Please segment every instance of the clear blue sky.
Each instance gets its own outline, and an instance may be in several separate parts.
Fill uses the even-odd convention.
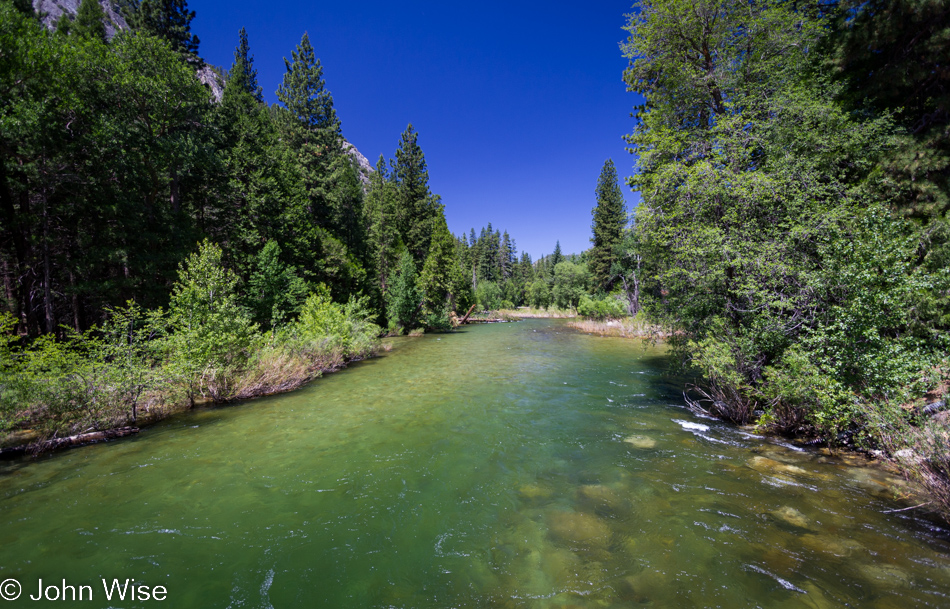
[[[622,178],[631,175],[634,157],[627,152],[622,137],[635,127],[630,113],[639,98],[625,90],[621,74],[628,63],[617,46],[627,37],[622,28],[633,3],[628,0],[596,0],[584,2],[393,2],[289,1],[266,3],[243,0],[189,0],[189,8],[197,12],[191,28],[200,38],[200,54],[210,63],[230,69],[240,27],[245,27],[266,100],[274,102],[285,63],[306,30],[322,65],[345,135],[374,165],[380,154],[393,157],[401,133],[411,121],[428,162],[431,190],[442,197],[450,230],[457,235],[487,225],[510,232],[520,250],[535,258],[551,252],[559,239],[565,254],[589,248],[591,214],[597,178],[605,160],[612,157]],[[629,210],[638,196],[622,185]]]

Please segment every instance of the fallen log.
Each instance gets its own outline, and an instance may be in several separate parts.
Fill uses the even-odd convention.
[[[459,321],[459,325],[461,325],[467,323],[470,316],[476,307],[476,306],[477,305],[473,304],[463,318]]]
[[[132,426],[113,429],[84,433],[62,438],[55,438],[45,441],[0,449],[0,457],[5,457],[29,454],[35,454],[74,446],[78,446],[110,440],[139,433],[140,429]]]

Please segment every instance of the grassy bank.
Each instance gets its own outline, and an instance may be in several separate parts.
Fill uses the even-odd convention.
[[[577,313],[570,309],[560,309],[553,307],[546,308],[528,307],[521,307],[513,309],[500,309],[495,312],[499,317],[514,318],[550,318],[554,319],[569,318],[577,318]]]
[[[580,331],[596,335],[629,338],[664,339],[668,337],[668,333],[660,326],[650,323],[641,317],[637,316],[611,320],[600,320],[585,318],[569,321],[567,325]]]
[[[130,301],[126,307],[110,309],[104,323],[84,333],[67,332],[58,337],[48,334],[29,341],[12,333],[17,323],[11,314],[0,315],[0,446],[30,443],[37,451],[56,444],[53,440],[149,423],[200,403],[222,403],[293,390],[326,372],[340,369],[348,362],[372,356],[379,350],[381,329],[371,321],[374,316],[364,299],[351,299],[346,305],[333,302],[327,289],[320,286],[301,303],[292,319],[266,331],[252,321],[237,299],[236,280],[220,263],[221,250],[207,245],[184,265],[173,291],[169,310],[145,310]]]
[[[246,359],[240,363],[223,359],[199,362],[176,350],[172,337],[152,338],[149,345],[122,344],[131,357],[115,358],[114,344],[105,344],[102,338],[87,334],[62,341],[40,340],[24,350],[4,353],[0,381],[0,448],[29,444],[32,451],[40,452],[59,438],[153,423],[199,404],[224,403],[294,390],[323,374],[343,368],[349,362],[370,357],[379,351],[378,329],[364,320],[349,318],[338,304],[339,324],[333,332],[300,321],[277,332],[253,335]]]

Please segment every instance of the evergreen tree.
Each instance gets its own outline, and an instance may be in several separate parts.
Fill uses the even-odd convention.
[[[228,76],[229,83],[233,81],[236,88],[247,92],[259,103],[263,103],[262,87],[258,85],[256,69],[253,64],[254,60],[250,53],[246,30],[243,26],[239,33],[239,44],[234,53],[234,62]],[[86,3],[90,0],[82,0]]]
[[[562,253],[561,247],[558,240],[556,243],[556,246],[549,262],[548,266],[553,269],[560,262],[564,261],[564,257]]]
[[[427,257],[417,281],[417,290],[421,303],[421,312],[429,327],[444,327],[447,323],[447,308],[454,309],[456,305],[454,292],[463,281],[461,272],[455,253],[454,239],[448,229],[444,217],[440,215],[435,220],[436,225]]]
[[[71,33],[86,38],[93,38],[105,42],[106,38],[105,20],[106,16],[98,0],[82,0],[77,12],[76,19],[71,29]]]
[[[305,130],[312,135],[330,135],[329,141],[334,144],[338,143],[337,138],[341,136],[340,123],[335,112],[331,93],[326,89],[321,62],[316,57],[307,33],[304,34],[295,51],[292,52],[292,61],[284,58],[286,72],[277,92],[278,99],[291,113]]]
[[[597,287],[609,291],[615,281],[610,269],[615,261],[615,247],[620,243],[626,222],[626,216],[623,197],[618,181],[618,177],[613,161],[608,158],[603,167],[595,190],[597,203],[592,212],[593,218],[592,227],[593,235],[591,239],[593,246],[590,251],[589,269]]]
[[[419,313],[420,301],[416,288],[417,274],[412,255],[404,249],[400,256],[396,273],[389,290],[386,295],[387,309],[387,315],[390,331],[400,333],[405,330],[413,328],[417,322]]]
[[[195,11],[188,11],[187,0],[129,0],[121,7],[129,25],[134,29],[150,34],[165,40],[171,44],[173,49],[189,60],[196,60],[199,46],[199,38],[190,32],[190,25],[195,16]]]
[[[62,36],[67,36],[71,33],[73,24],[71,19],[65,10],[60,16],[56,23],[55,29],[55,33]]]
[[[34,18],[35,14],[31,0],[12,0],[12,6],[18,11],[22,14]]]
[[[365,225],[367,226],[367,246],[372,257],[371,266],[375,270],[377,284],[380,294],[384,296],[388,292],[391,276],[395,269],[401,244],[398,231],[394,184],[389,180],[385,158],[380,154],[375,171],[370,177],[370,183],[364,206]]]
[[[254,313],[254,320],[265,327],[273,328],[287,321],[296,315],[307,295],[307,287],[304,281],[298,276],[294,267],[280,262],[281,249],[275,240],[267,242],[257,256],[255,269],[249,280],[247,298],[249,307]]]
[[[277,96],[286,110],[280,123],[284,139],[295,156],[306,198],[311,222],[324,230],[332,230],[334,222],[333,192],[350,164],[349,158],[344,155],[340,123],[334,110],[332,96],[326,88],[321,64],[315,55],[306,32],[292,55],[292,61],[285,59],[286,71],[282,82],[277,91]]]
[[[438,196],[431,193],[428,187],[429,176],[424,155],[418,143],[418,136],[410,123],[401,136],[393,165],[392,177],[397,186],[397,198],[401,237],[416,262],[421,265],[426,258],[433,229],[433,220],[443,212]]]

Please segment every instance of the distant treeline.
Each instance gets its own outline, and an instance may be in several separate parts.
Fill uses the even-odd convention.
[[[537,305],[578,306],[579,293],[598,290],[585,268],[564,269],[558,281],[554,269],[563,259],[560,249],[534,263],[526,253],[519,256],[513,238],[490,227],[456,239],[447,228],[440,197],[430,192],[426,160],[411,124],[401,136],[393,160],[380,157],[374,172],[359,166],[345,140],[319,61],[306,33],[291,55],[274,105],[264,103],[246,33],[240,30],[231,70],[219,75],[225,87],[219,103],[194,74],[209,71],[198,55],[198,40],[189,30],[193,16],[185,2],[132,1],[119,5],[130,27],[107,40],[103,10],[95,0],[83,0],[75,19],[64,13],[53,32],[43,27],[28,1],[0,3],[0,213],[0,273],[3,283],[0,305],[12,314],[16,331],[30,336],[88,329],[107,320],[107,309],[132,301],[147,310],[167,306],[181,264],[205,238],[222,250],[221,264],[236,275],[241,304],[260,327],[271,328],[295,317],[308,293],[323,285],[337,303],[363,295],[383,328],[396,333],[418,327],[447,327],[450,312],[477,304],[485,308]]]

